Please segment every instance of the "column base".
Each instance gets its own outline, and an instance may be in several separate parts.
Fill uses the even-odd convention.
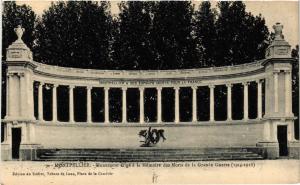
[[[260,154],[264,157],[262,158],[269,159],[275,159],[279,158],[279,146],[278,142],[260,142],[256,144],[257,147],[262,148],[262,154]]]
[[[290,141],[288,145],[289,157],[289,158],[296,159],[300,159],[300,141],[296,141],[298,140],[294,141]]]
[[[12,160],[12,157],[11,144],[7,143],[1,143],[1,160],[3,161],[7,161]]]
[[[36,150],[42,146],[38,144],[34,144],[30,143],[30,144],[25,143],[20,145],[20,160],[23,161],[32,161],[37,159],[36,154]]]

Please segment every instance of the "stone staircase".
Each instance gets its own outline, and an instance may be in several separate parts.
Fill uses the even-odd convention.
[[[204,148],[182,149],[173,149],[151,148],[142,148],[140,149],[39,149],[37,152],[37,160],[44,161],[90,161],[113,162],[155,162],[178,161],[204,161],[227,160],[258,160],[263,159],[258,150],[254,148],[250,149],[240,148]]]

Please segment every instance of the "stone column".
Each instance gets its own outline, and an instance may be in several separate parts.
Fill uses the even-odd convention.
[[[198,88],[197,86],[193,86],[192,88],[193,92],[193,96],[192,101],[193,101],[192,106],[192,110],[193,114],[192,121],[195,122],[197,121],[197,88]]]
[[[160,123],[162,122],[161,115],[162,115],[161,104],[161,93],[162,87],[158,87],[156,88],[157,90],[157,122]]]
[[[127,122],[127,102],[126,95],[127,87],[122,87],[122,122],[125,123]]]
[[[139,119],[140,123],[144,123],[144,87],[139,87],[140,95],[140,121]]]
[[[43,118],[43,87],[44,83],[42,82],[40,82],[38,88],[38,118],[40,121],[44,121]]]
[[[285,73],[285,115],[288,116],[293,116],[292,113],[292,87],[291,82],[292,84],[291,72],[290,70],[286,70]]]
[[[21,126],[21,144],[25,144],[28,143],[28,136],[27,138],[28,135],[26,123],[22,123]]]
[[[180,115],[179,102],[179,93],[180,87],[174,87],[175,91],[175,123],[179,123],[180,119]]]
[[[3,130],[4,128],[3,133],[4,141],[1,143],[5,144],[3,143],[8,143],[8,124],[6,123],[1,123],[4,125]]]
[[[74,85],[70,85],[69,88],[69,122],[73,123],[74,121],[74,101],[73,90],[75,87]]]
[[[109,123],[109,87],[104,87],[104,104],[105,108],[104,106],[105,112],[105,123]]]
[[[92,87],[90,86],[85,87],[87,88],[87,123],[92,123],[92,109],[91,105],[92,107],[91,102],[91,93]]]
[[[278,77],[279,71],[275,71],[273,72],[274,76],[274,112],[278,112]]]
[[[34,86],[34,81],[33,81],[31,73],[27,72],[29,73],[25,73],[25,78],[27,90],[26,99],[26,106],[28,107],[27,110],[27,119],[34,120],[36,120],[34,112],[34,89],[33,84]]]
[[[248,82],[244,82],[243,84],[244,88],[244,120],[248,120],[248,87],[249,83]]]
[[[9,76],[7,73],[6,80],[6,117],[9,117]]]
[[[233,120],[232,119],[232,84],[226,84],[227,88],[227,121]]]
[[[20,114],[22,118],[26,118],[24,117],[28,116],[27,109],[29,109],[29,108],[26,103],[27,99],[27,94],[26,83],[25,74],[23,73],[18,73],[20,85],[20,90],[19,94],[20,100]]]
[[[15,75],[13,73],[9,73],[7,74],[9,78],[8,79],[8,85],[9,83],[8,88],[9,88],[7,92],[8,96],[8,106],[9,110],[8,108],[7,113],[8,116],[6,117],[10,118],[14,117],[18,112],[18,110],[15,110],[16,106],[15,105],[15,100],[16,102],[14,95],[16,94],[14,87],[15,89],[15,83],[14,79],[13,79]]]
[[[15,110],[14,112],[13,107],[14,102],[12,101],[16,101],[14,99],[14,94],[13,90],[14,92],[13,83],[13,73],[8,73],[7,76],[7,106],[6,115],[6,119],[10,119],[15,113],[14,114]]]
[[[52,93],[52,99],[53,97],[52,102],[53,102],[52,107],[52,112],[53,116],[52,120],[53,122],[57,122],[57,89],[58,85],[57,84],[53,84]]]
[[[215,86],[213,85],[209,85],[210,91],[210,120],[211,122],[214,121],[214,90]]]
[[[261,80],[257,80],[257,118],[260,119],[262,118],[262,84]]]
[[[35,125],[33,124],[28,124],[29,135],[29,139],[30,143],[35,143],[36,141],[36,140],[35,137],[36,139],[35,134]]]

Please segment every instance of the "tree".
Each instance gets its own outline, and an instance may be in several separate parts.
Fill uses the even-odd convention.
[[[93,68],[104,68],[110,63],[109,55],[110,49],[112,22],[112,18],[108,10],[110,5],[108,2],[80,1],[69,1],[67,2],[62,2],[52,3],[50,7],[43,15],[37,26],[37,45],[34,49],[34,52],[38,61],[44,63],[70,67]]]
[[[193,29],[192,25],[193,7],[189,1],[157,1],[153,10],[154,19],[153,17],[153,28],[151,34],[153,41],[156,55],[156,59],[154,65],[159,69],[169,69],[192,68],[197,66],[197,53],[195,40],[193,39],[192,34]]]
[[[292,107],[294,115],[298,118],[298,119],[295,120],[295,128],[296,134],[295,132],[296,139],[299,139],[299,49],[299,45],[295,45],[297,46],[293,49],[292,48],[292,53],[291,53],[293,58],[297,60],[292,63],[292,95],[293,103]]]
[[[197,43],[197,47],[199,55],[198,59],[202,59],[202,62],[201,67],[204,67],[209,65],[214,67],[215,63],[216,59],[215,60],[216,55],[215,51],[216,43],[216,37],[217,39],[215,23],[216,19],[216,14],[215,10],[211,9],[211,5],[209,1],[205,1],[200,4],[199,9],[199,10],[195,12],[195,29],[194,27],[195,33],[195,38]]]
[[[245,5],[242,1],[227,2],[223,1],[218,3],[218,6],[220,13],[216,23],[217,34],[216,55],[216,65],[218,66],[240,64],[255,61],[253,60],[263,59],[265,51],[267,44],[265,41],[267,41],[269,37],[269,33],[267,28],[265,24],[265,20],[260,15],[255,17],[252,14],[245,11]]]
[[[150,33],[152,25],[152,21],[150,15],[153,2],[138,2],[130,1],[128,2],[121,2],[119,5],[120,11],[118,21],[117,20],[118,28],[117,33],[115,37],[115,41],[113,45],[113,51],[112,55],[114,63],[114,67],[117,69],[150,69],[154,67],[151,62],[155,60],[155,58],[150,37]]]

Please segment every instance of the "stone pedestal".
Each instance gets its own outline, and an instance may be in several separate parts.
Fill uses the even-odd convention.
[[[29,161],[27,160],[31,161],[36,160],[36,151],[39,147],[40,149],[40,145],[36,144],[21,144],[20,147],[20,160],[23,161]]]
[[[12,160],[12,156],[11,151],[12,153],[11,148],[11,144],[5,143],[1,143],[1,160],[3,161],[7,161]]]
[[[262,148],[262,154],[260,154],[264,157],[262,158],[269,159],[275,159],[279,158],[279,146],[278,142],[259,142],[258,144],[257,142],[257,147]]]
[[[289,158],[298,159],[300,159],[300,142],[298,141],[292,141],[290,142],[289,142],[288,146],[289,154]]]

